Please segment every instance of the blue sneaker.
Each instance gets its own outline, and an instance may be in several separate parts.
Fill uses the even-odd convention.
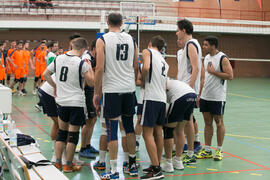
[[[104,162],[100,163],[102,162],[98,161],[93,165],[95,166],[93,166],[95,170],[106,170],[106,163]]]
[[[95,155],[90,152],[89,149],[85,149],[87,150],[81,151],[79,152],[79,156],[84,158],[95,159],[96,158]]]
[[[100,152],[92,146],[90,144],[89,152],[90,150],[90,153],[98,154]]]
[[[102,173],[100,178],[102,179],[100,180],[111,180],[109,179],[115,180],[119,180],[119,174],[120,173],[116,172],[113,174],[110,172],[104,172],[106,173]]]
[[[200,153],[200,151],[202,148],[202,147],[200,142],[196,142],[195,140],[194,145],[194,152],[196,155],[199,151]]]
[[[123,170],[127,169],[125,168],[128,167],[128,163],[129,162],[125,161],[123,163]]]
[[[137,176],[138,174],[138,168],[136,164],[134,163],[131,167],[130,169],[129,166],[126,166],[124,170],[124,173],[129,174],[131,176]]]

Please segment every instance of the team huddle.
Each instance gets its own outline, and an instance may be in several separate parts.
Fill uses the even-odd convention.
[[[46,80],[43,84],[39,84],[38,93],[43,110],[54,122],[51,131],[51,138],[54,143],[54,151],[52,161],[57,168],[66,172],[78,171],[83,167],[74,160],[74,156],[79,139],[81,128],[81,148],[78,156],[95,159],[95,154],[99,154],[99,159],[93,166],[94,170],[102,171],[106,170],[105,156],[108,151],[110,159],[110,171],[101,173],[100,179],[119,179],[119,173],[117,169],[118,159],[118,125],[121,132],[124,155],[123,172],[132,176],[138,176],[138,170],[140,166],[136,161],[136,153],[139,149],[140,138],[142,133],[148,155],[151,163],[148,168],[142,169],[145,174],[139,179],[159,179],[164,178],[163,172],[171,172],[184,169],[184,165],[195,164],[197,159],[212,158],[218,161],[223,160],[222,147],[225,131],[223,117],[226,99],[226,80],[233,80],[233,72],[228,57],[218,50],[218,39],[214,36],[209,36],[203,40],[203,51],[207,54],[202,62],[202,50],[198,41],[192,37],[193,29],[192,23],[185,19],[177,22],[177,41],[179,48],[177,55],[178,70],[177,79],[172,79],[167,76],[169,66],[161,53],[166,41],[160,36],[153,36],[149,42],[148,47],[142,51],[140,64],[138,60],[139,56],[137,44],[131,35],[121,31],[122,21],[121,14],[111,13],[108,17],[109,32],[92,42],[88,52],[88,41],[77,34],[70,38],[70,50],[63,54],[59,55],[54,54],[56,49],[52,50],[56,45],[47,46],[53,54],[44,66],[40,60],[40,75],[36,74],[35,82]],[[203,115],[205,124],[204,131],[205,146],[202,148],[199,141],[198,126],[193,115],[194,108],[199,108]],[[91,145],[91,138],[98,115],[101,125],[99,145],[99,151]],[[25,73],[16,71],[14,83],[19,82],[19,93],[23,88]],[[217,148],[212,148],[211,144],[213,133],[213,120],[217,124]],[[136,94],[136,86],[140,86],[140,94],[137,101]],[[135,126],[133,119],[136,112],[138,121]],[[163,149],[165,153],[164,161],[162,161]],[[215,155],[212,154],[212,149],[216,149]]]

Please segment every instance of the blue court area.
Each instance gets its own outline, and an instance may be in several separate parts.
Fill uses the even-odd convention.
[[[270,79],[236,79],[228,83],[228,93],[224,119],[226,130],[226,135],[223,147],[224,153],[224,159],[219,162],[213,161],[212,159],[198,160],[196,165],[185,166],[183,171],[176,171],[173,173],[164,173],[167,179],[212,179],[241,180],[245,179],[254,180],[270,180],[270,135],[269,131],[270,127]],[[25,97],[14,95],[13,97],[12,116],[18,127],[23,133],[31,135],[37,140],[40,145],[40,149],[47,159],[51,159],[52,153],[52,143],[50,139],[50,128],[52,121],[46,117],[34,107],[39,98],[29,93]],[[83,168],[80,172],[65,174],[70,180],[99,179],[98,176],[101,172],[96,171],[92,168],[93,164],[98,159],[97,155],[96,160],[82,159],[85,163]],[[148,167],[150,163],[144,143],[143,138],[141,138],[140,146],[140,150],[137,154],[137,159],[143,168]],[[121,175],[121,179],[138,179],[138,177],[124,176],[122,172],[123,152],[119,143],[119,154],[118,169]],[[100,132],[100,123],[97,121],[91,143],[96,148],[98,148]],[[195,114],[200,130],[200,139],[203,144],[203,135],[204,125],[202,115],[196,110]],[[32,89],[32,81],[29,81],[27,89],[30,93]],[[216,137],[214,134],[213,141],[213,146],[216,147]],[[139,174],[142,175],[141,167]],[[119,131],[119,138],[121,137]]]

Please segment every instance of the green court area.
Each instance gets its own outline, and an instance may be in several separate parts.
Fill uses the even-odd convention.
[[[165,173],[167,179],[205,179],[241,180],[245,179],[252,180],[269,180],[270,178],[270,99],[270,79],[235,79],[228,83],[228,93],[224,119],[226,128],[226,135],[223,148],[224,152],[224,157],[223,161],[217,162],[211,159],[203,160],[198,160],[196,165],[185,166],[184,171],[175,171],[173,174]],[[31,135],[39,142],[42,153],[49,159],[51,159],[52,153],[52,143],[50,139],[50,127],[53,122],[34,107],[39,98],[31,94],[32,81],[29,81],[27,86],[28,94],[24,97],[13,94],[13,111],[12,116],[18,127],[23,133]],[[66,176],[73,180],[94,179],[99,179],[98,176],[101,172],[93,171],[92,164],[99,159],[97,155],[96,160],[82,159],[85,163],[82,172],[66,174]],[[149,159],[144,144],[143,138],[141,138],[140,146],[140,150],[137,154],[138,161],[141,165],[140,171],[140,175],[142,175],[141,169],[149,166]],[[123,152],[119,143],[119,154],[118,169],[121,175],[121,179],[140,179],[137,177],[124,176],[122,172]],[[91,144],[98,149],[100,131],[100,124],[97,120]],[[200,138],[202,143],[204,142],[203,138],[204,122],[201,114],[195,109],[195,116],[198,122],[200,133]],[[213,143],[213,147],[216,147],[216,137],[214,134]]]

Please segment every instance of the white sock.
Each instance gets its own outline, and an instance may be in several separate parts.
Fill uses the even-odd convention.
[[[116,171],[117,173],[117,159],[115,160],[110,160],[111,171],[113,175]]]
[[[180,161],[181,161],[181,156],[175,156],[175,160]]]
[[[222,146],[218,146],[217,149],[217,150],[222,151]]]
[[[141,135],[136,135],[136,141],[140,142]]]
[[[210,146],[207,145],[203,148],[208,152],[212,151],[211,150]]]
[[[197,142],[201,141],[199,139],[199,134],[195,134],[195,140],[193,141]]]
[[[107,151],[104,151],[100,150],[99,153],[99,161],[100,163],[105,162],[106,152]]]
[[[188,156],[191,157],[194,155],[194,151],[188,150],[187,153]]]
[[[172,158],[169,159],[165,158],[165,161],[169,163],[172,163]]]
[[[124,160],[125,162],[129,162],[129,153],[128,152],[124,152]]]

